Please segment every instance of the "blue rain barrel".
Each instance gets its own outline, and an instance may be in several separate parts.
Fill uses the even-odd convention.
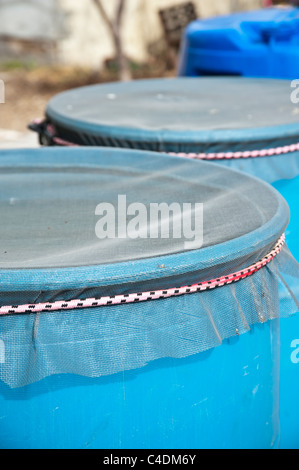
[[[289,79],[297,79],[299,72],[298,60],[299,28],[299,9],[292,7],[274,7],[210,18],[195,20],[188,25],[184,32],[179,57],[178,76],[198,76],[235,75],[247,77],[255,77]]]
[[[214,164],[134,150],[89,147],[68,149],[55,148],[2,151],[0,161],[1,273],[0,336],[0,445],[2,449],[30,448],[71,449],[122,449],[277,448],[279,444],[279,405],[280,319],[293,313],[297,301],[291,281],[299,276],[297,265],[283,238],[289,222],[289,206],[274,188],[249,175]]]
[[[46,108],[44,120],[39,123],[32,123],[31,128],[39,133],[41,142],[48,145],[109,146],[157,151],[164,156],[168,153],[193,160],[215,163],[250,174],[276,186],[282,193],[291,207],[291,219],[286,238],[296,259],[299,260],[297,226],[298,212],[296,199],[299,170],[299,106],[298,81],[236,77],[177,77],[168,79],[144,80],[123,84],[119,83],[90,86],[64,92],[52,98]],[[293,395],[299,386],[299,378],[296,352],[299,335],[299,319],[297,315],[281,321],[281,393],[280,406],[281,412],[282,446],[299,446],[298,439],[299,406]],[[281,15],[289,14],[289,9],[284,12],[279,10]]]

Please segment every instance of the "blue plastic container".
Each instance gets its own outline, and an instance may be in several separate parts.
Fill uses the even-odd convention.
[[[299,411],[298,400],[299,378],[299,312],[291,318],[281,319],[280,329],[281,343],[280,348],[281,352],[280,373],[280,426],[281,434],[279,447],[282,449],[299,449]],[[286,232],[286,238],[289,247],[297,261],[299,262],[299,248],[298,244],[299,224],[298,198],[299,186],[299,152],[294,152],[288,155],[284,155],[254,159],[243,160],[237,160],[228,162],[222,161],[221,164],[228,167],[241,169],[270,183],[280,192],[287,201],[289,205],[291,214],[290,223]],[[287,133],[287,126],[285,129]]]
[[[224,342],[222,346],[188,359],[161,359],[140,370],[119,373],[109,378],[87,378],[70,375],[58,375],[46,378],[39,382],[17,389],[12,389],[0,382],[0,408],[1,412],[0,435],[0,449],[158,449],[277,448],[279,440],[279,381],[277,373],[279,358],[277,354],[279,342],[279,319],[269,323],[254,327],[251,333]],[[218,371],[216,375],[210,371]]]
[[[47,106],[45,124],[37,129],[53,144],[58,142],[55,138],[78,145],[110,146],[161,151],[161,158],[168,153],[180,154],[180,158],[199,156],[206,159],[206,154],[249,152],[280,148],[277,154],[245,158],[212,158],[208,160],[212,165],[216,163],[224,167],[240,170],[273,184],[280,181],[278,189],[283,188],[283,193],[291,208],[291,226],[285,235],[297,260],[297,225],[296,186],[299,173],[299,155],[298,146],[292,151],[283,152],[283,147],[299,143],[298,105],[290,99],[295,91],[288,80],[259,79],[238,77],[177,77],[172,79],[145,80],[123,84],[119,83],[92,86],[68,91],[54,97]],[[299,324],[298,314],[291,318],[281,320],[282,353],[281,360],[281,411],[282,447],[297,445],[299,410],[297,400],[293,399],[293,391],[298,389],[299,376],[294,363],[289,361],[296,356],[296,332]],[[275,10],[270,9],[259,13],[283,15],[297,14],[297,10]],[[52,133],[47,133],[48,125],[52,127]],[[293,288],[299,292],[299,283]]]
[[[270,261],[266,256],[288,225],[289,211],[284,199],[271,186],[242,173],[204,162],[196,162],[149,152],[94,148],[2,151],[0,162],[1,195],[0,200],[2,251],[0,255],[0,380],[0,448],[92,449],[277,448],[279,444],[279,407],[280,317],[291,314],[289,276],[299,278],[296,264],[286,246]],[[155,201],[195,202],[199,196],[204,205],[204,242],[201,248],[190,248],[175,237],[148,243],[142,239],[97,240],[94,229],[97,203],[114,201],[119,191],[130,200],[145,204]],[[163,297],[164,290],[218,277],[223,278],[220,286],[191,294]],[[113,304],[115,297],[154,290],[159,289],[159,299]],[[246,268],[261,259],[268,259],[267,263],[250,276],[243,277],[236,282],[222,277]],[[81,302],[90,297],[94,300],[104,297],[111,299],[104,306],[82,307]],[[72,299],[80,299],[77,306],[66,307]],[[21,305],[28,305],[23,312],[15,313]],[[37,309],[42,302],[46,303],[41,311]],[[58,309],[54,302],[63,302]]]
[[[214,18],[200,19],[190,23],[186,29],[183,36],[178,69],[178,75],[183,76],[232,75],[269,78],[296,79],[299,75],[299,54],[298,50],[299,40],[299,8],[284,8],[274,7],[254,11],[238,13],[227,16],[219,16]]]
[[[298,401],[299,377],[299,323],[298,314],[292,318],[281,320],[281,347],[280,398],[280,425],[281,431],[280,448],[287,449],[299,449],[299,443],[298,420],[299,416],[297,403]],[[291,212],[291,219],[286,234],[289,246],[297,260],[299,260],[299,248],[298,244],[299,224],[298,198],[299,184],[299,176],[289,180],[281,180],[273,183],[274,187],[287,199]],[[291,404],[295,404],[294,408]]]
[[[280,413],[280,439],[279,448],[284,449],[299,449],[299,409],[298,400],[299,378],[299,312],[291,318],[281,319],[280,330],[281,343],[280,346]],[[291,212],[290,222],[286,234],[286,239],[289,247],[297,261],[299,262],[299,248],[298,244],[299,226],[298,196],[299,188],[299,152],[294,152],[288,155],[284,155],[254,159],[242,160],[227,162],[222,161],[221,164],[233,168],[237,168],[259,177],[272,184],[283,196],[287,201]],[[287,126],[284,131],[287,132]]]

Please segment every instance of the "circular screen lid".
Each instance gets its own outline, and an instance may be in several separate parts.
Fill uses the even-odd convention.
[[[186,271],[189,263],[208,261],[215,264],[227,254],[236,258],[237,252],[244,249],[249,252],[258,247],[265,247],[279,238],[288,222],[289,212],[285,202],[274,189],[258,180],[241,173],[210,163],[194,161],[152,153],[117,149],[81,148],[66,149],[56,148],[4,151],[0,161],[0,215],[2,223],[0,229],[1,245],[0,270],[69,268],[84,266],[104,266],[122,263],[125,274],[125,262],[138,267],[138,260],[143,260],[141,271],[145,268],[145,262],[150,261],[157,267],[156,259],[165,257],[165,266]],[[171,255],[177,256],[173,262]]]
[[[298,302],[293,283],[298,285],[298,267],[284,245],[284,232],[289,220],[289,212],[285,201],[275,189],[259,180],[216,164],[142,151],[91,147],[53,148],[2,151],[0,162],[0,279],[0,302],[1,336],[5,341],[5,362],[0,369],[0,378],[11,386],[22,386],[52,374],[77,373],[93,378],[139,368],[156,359],[168,357],[187,357],[217,346],[225,339],[248,332],[251,325],[298,312]],[[153,205],[164,208],[158,219]]]
[[[162,79],[140,80],[123,83],[114,83],[95,85],[75,89],[61,93],[50,100],[46,110],[47,118],[57,127],[59,135],[81,144],[103,144],[107,138],[110,146],[115,138],[119,147],[121,139],[128,146],[138,146],[142,148],[155,144],[155,148],[163,150],[166,144],[201,143],[247,141],[258,142],[267,140],[294,139],[299,137],[297,108],[291,101],[291,90],[289,81],[230,77],[189,78],[178,77]],[[91,136],[102,140],[92,142]]]

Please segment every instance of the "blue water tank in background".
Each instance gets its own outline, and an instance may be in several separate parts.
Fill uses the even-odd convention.
[[[274,7],[254,11],[237,13],[230,15],[197,20],[189,24],[183,36],[178,69],[178,76],[233,75],[270,78],[293,79],[299,77],[299,9],[291,7],[284,8]]]

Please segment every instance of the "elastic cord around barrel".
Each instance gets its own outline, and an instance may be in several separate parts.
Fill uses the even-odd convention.
[[[283,234],[279,239],[274,247],[269,254],[256,263],[245,269],[225,276],[196,284],[181,287],[177,288],[173,288],[128,294],[103,297],[99,298],[77,299],[69,301],[58,301],[51,303],[44,303],[21,305],[13,305],[0,307],[0,315],[28,313],[50,312],[64,310],[88,308],[133,303],[167,298],[210,290],[236,282],[250,276],[261,269],[273,260],[280,252],[285,242],[285,235]]]
[[[169,155],[182,157],[191,159],[206,160],[224,160],[253,158],[280,155],[291,153],[299,150],[299,142],[294,144],[267,149],[253,150],[249,151],[227,152],[196,153],[174,152],[161,152]],[[81,146],[61,138],[55,134],[55,131],[52,124],[36,119],[29,128],[37,132],[42,135],[44,131],[46,135],[54,145],[78,147]]]

